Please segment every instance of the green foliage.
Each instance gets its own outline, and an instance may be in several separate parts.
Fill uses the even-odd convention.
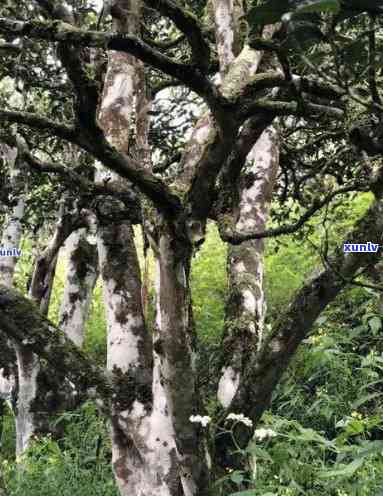
[[[333,205],[330,211],[314,218],[306,225],[305,230],[293,239],[287,237],[271,238],[266,241],[265,274],[265,281],[266,299],[268,303],[268,320],[273,321],[280,313],[295,292],[307,279],[314,270],[321,266],[321,255],[324,250],[331,252],[352,228],[354,222],[363,215],[371,203],[372,195],[363,193],[353,197],[343,199],[341,203]],[[325,246],[329,239],[333,242],[330,246]]]
[[[0,444],[1,448],[0,453],[0,464],[3,459],[13,460],[15,456],[15,435],[16,437],[15,428],[15,420],[13,415],[9,408],[6,406],[5,413],[1,420],[2,422],[2,432],[0,440]]]
[[[312,250],[305,243],[299,242],[294,244],[290,242],[270,240],[267,245],[265,264],[265,286],[269,318],[277,318],[279,314],[287,303],[293,294],[301,285],[304,281],[306,276],[318,262],[318,258]]]
[[[20,243],[20,247],[22,254],[18,259],[17,264],[15,270],[15,285],[17,289],[24,293],[26,292],[27,284],[31,275],[31,269],[33,262],[32,251],[31,249],[32,245],[30,240],[26,238],[23,238]]]
[[[336,301],[319,320],[313,333],[304,343],[274,397],[272,412],[264,416],[265,425],[282,434],[264,447],[266,451],[258,453],[259,469],[257,480],[257,496],[260,483],[263,490],[272,489],[277,494],[320,494],[375,495],[383,483],[382,443],[383,433],[382,413],[383,409],[383,396],[380,377],[383,364],[383,348],[379,334],[374,335],[370,323],[378,330],[378,316],[373,310],[379,302],[379,297],[362,288],[353,288]],[[284,492],[287,487],[292,493]],[[350,303],[353,309],[350,313]]]
[[[213,496],[250,496],[263,496],[267,494],[278,496],[296,496],[301,495],[318,496],[322,494],[334,496],[375,496],[383,483],[383,447],[381,414],[368,416],[356,411],[349,410],[342,420],[336,423],[333,431],[316,429],[303,425],[308,421],[304,410],[301,414],[301,422],[291,416],[289,407],[284,404],[282,414],[269,412],[263,416],[264,425],[256,430],[252,439],[247,448],[239,451],[246,461],[245,465],[247,469],[241,471],[228,468],[228,473],[215,484]],[[320,413],[320,406],[315,404],[315,414]]]
[[[54,281],[49,308],[48,317],[51,320],[56,324],[58,324],[59,314],[62,299],[64,288],[65,262],[63,257],[59,257],[57,263]]]
[[[98,283],[95,288],[91,304],[88,320],[86,324],[84,348],[87,353],[88,353],[96,359],[98,363],[105,364],[106,358],[106,327],[105,312],[102,300],[102,287],[100,283]]]
[[[193,260],[191,283],[192,290],[193,312],[199,344],[198,355],[199,385],[209,411],[214,411],[216,400],[215,396],[220,346],[224,322],[224,309],[227,290],[226,265],[226,246],[220,239],[216,226],[212,222],[208,226],[206,240],[202,247],[196,254]]]
[[[260,4],[255,6],[249,11],[248,18],[251,23],[258,24],[271,24],[280,21],[283,16],[284,15],[289,13],[291,16],[309,13],[317,13],[326,12],[337,13],[340,8],[340,4],[338,0],[291,0],[282,2],[279,0],[268,0]]]
[[[337,14],[341,12],[343,18],[355,16],[363,12],[368,12],[378,14],[383,12],[383,0],[289,0],[283,1],[279,0],[266,0],[261,2],[257,1],[253,2],[253,7],[249,10],[248,17],[249,21],[253,24],[272,24],[278,22],[286,15],[289,20],[295,17],[300,17],[305,14],[319,14],[324,13]]]
[[[226,246],[220,239],[216,226],[212,222],[208,227],[206,241],[200,250],[197,252],[193,261],[192,274],[192,287],[193,309],[198,335],[201,340],[205,343],[215,341],[220,338],[223,328],[224,306],[227,286],[226,277]]]
[[[24,455],[16,463],[3,458],[2,467],[4,480],[7,492],[11,496],[50,496],[58,494],[62,496],[117,496],[117,492],[112,475],[110,461],[111,456],[109,438],[104,421],[99,418],[94,407],[90,404],[85,404],[79,411],[68,413],[59,418],[57,422],[65,421],[68,425],[62,440],[56,441],[49,436],[35,441]]]

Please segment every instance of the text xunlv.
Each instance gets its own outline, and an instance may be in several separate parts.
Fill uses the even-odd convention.
[[[379,244],[375,244],[371,242],[366,242],[368,243],[344,243],[343,248],[344,253],[351,252],[375,253],[378,251],[380,245]]]

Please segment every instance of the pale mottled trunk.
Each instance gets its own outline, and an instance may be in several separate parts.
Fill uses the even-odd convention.
[[[79,347],[83,345],[85,334],[85,326],[89,311],[90,304],[94,287],[97,279],[98,271],[98,261],[97,246],[93,243],[89,242],[86,229],[79,229],[69,237],[66,244],[67,252],[67,267],[66,276],[64,284],[64,292],[59,317],[59,326],[72,341]]]
[[[36,425],[32,409],[32,402],[36,399],[37,389],[37,378],[39,371],[39,365],[37,357],[30,351],[21,345],[16,345],[15,348],[17,358],[18,372],[18,394],[17,403],[16,426],[16,454],[20,455],[28,448],[31,438],[36,431]]]
[[[220,66],[220,72],[223,77],[228,70],[230,65],[238,54],[240,50],[241,37],[240,26],[240,17],[244,15],[242,2],[239,0],[213,0],[213,1],[216,41]]]
[[[166,410],[166,403],[156,367],[153,375],[151,336],[145,325],[141,304],[141,289],[139,268],[131,225],[126,224],[118,226],[99,226],[98,243],[107,319],[108,348],[107,357],[107,368],[114,372],[117,389],[113,406],[111,427],[112,437],[113,468],[121,496],[141,495],[150,496],[167,496],[179,494],[176,490],[177,476],[177,458],[171,419]]]
[[[11,169],[11,175],[10,180],[12,189],[12,193],[15,198],[16,203],[12,210],[9,214],[2,229],[2,234],[0,246],[3,248],[12,248],[19,249],[22,233],[22,228],[21,221],[24,214],[24,201],[23,194],[25,187],[25,181],[24,172],[20,162],[17,158],[17,150],[3,145],[6,157]],[[12,286],[14,273],[17,261],[17,257],[0,257],[0,279],[1,283],[8,286]]]
[[[229,298],[227,303],[222,375],[218,385],[218,400],[224,408],[229,408],[238,388],[244,363],[261,337],[264,320],[265,308],[263,289],[263,265],[262,261],[263,245],[261,240],[247,242],[239,246],[229,247],[228,256]],[[236,228],[240,231],[248,232],[265,226],[267,208],[275,178],[278,163],[277,148],[274,128],[269,128],[260,137],[246,158],[253,163],[240,180],[238,195],[238,205],[230,205],[237,220]],[[240,17],[243,13],[243,5],[235,0],[213,0],[216,38],[222,83],[221,90],[228,97],[234,92],[239,91],[258,70],[263,54],[245,45],[237,58],[241,31]],[[201,152],[204,148],[203,141],[210,138],[208,132],[209,124],[206,120]]]
[[[40,431],[44,431],[48,428],[46,422],[50,412],[47,399],[58,394],[58,384],[40,366],[37,356],[26,346],[19,344],[15,346],[18,365],[18,393],[16,423],[16,451],[19,455],[28,447],[32,436]],[[53,236],[42,254],[37,257],[29,290],[29,297],[39,308],[43,315],[47,316],[59,250],[73,230],[78,219],[71,210],[72,201],[66,197],[60,208],[59,219]],[[52,406],[52,399],[48,403]]]
[[[217,397],[221,407],[228,410],[237,394],[245,371],[245,366],[258,351],[262,338],[266,308],[263,285],[263,240],[255,240],[243,243],[238,246],[230,246],[228,252],[228,260],[229,296],[226,307],[225,326],[223,345],[221,376],[218,385]],[[231,204],[232,214],[236,220],[236,229],[240,232],[246,232],[265,229],[269,204],[277,172],[279,153],[276,130],[271,127],[264,131],[255,143],[251,152],[248,147],[252,140],[244,140],[245,149],[250,151],[246,160],[253,164],[245,169],[239,177],[237,203]],[[238,15],[231,0],[215,0],[215,13],[216,33],[221,75],[223,79],[222,92],[228,96],[242,87],[258,71],[263,55],[245,45],[238,57],[234,59],[233,45],[233,41],[239,30]],[[231,437],[225,435],[216,439],[215,452],[215,463],[222,468],[228,465],[236,466],[235,451]],[[264,37],[272,36],[274,28],[266,27],[264,31]]]
[[[226,310],[225,333],[223,348],[224,363],[218,389],[218,400],[224,408],[229,408],[232,400],[236,394],[244,367],[250,356],[256,352],[260,345],[262,339],[266,307],[263,284],[263,251],[264,245],[262,240],[251,240],[236,246],[230,246],[228,253],[229,296]],[[236,228],[238,232],[252,232],[265,229],[270,201],[278,168],[279,158],[279,148],[277,130],[271,126],[264,132],[248,155],[248,159],[251,164],[240,179],[239,192],[238,218]]]
[[[118,388],[112,408],[111,434],[112,438],[112,461],[114,473],[121,496],[144,495],[170,496],[166,479],[172,466],[172,453],[174,443],[167,433],[169,426],[162,407],[153,401],[153,379],[151,335],[146,328],[142,309],[140,273],[132,227],[129,222],[104,224],[100,218],[98,233],[98,246],[107,322],[107,368],[114,372]],[[123,53],[108,52],[108,67],[99,116],[99,120],[109,141],[118,149],[127,153],[130,148],[131,125],[134,106],[137,77],[137,64],[133,57]],[[125,24],[115,18],[113,27],[122,32],[136,32],[138,19],[127,15]],[[103,213],[113,215],[113,210],[119,206],[118,202],[110,200],[104,205]],[[131,2],[117,1],[118,8],[132,8]],[[157,421],[165,436],[161,441],[155,429]],[[120,181],[116,175],[111,175],[112,181]],[[134,8],[138,13],[141,6],[137,3]],[[103,178],[100,172],[98,180]]]
[[[140,272],[131,225],[127,222],[116,225],[110,222],[106,224],[100,222],[98,232],[98,245],[107,321],[107,368],[114,373],[117,390],[113,399],[111,428],[112,442],[112,461],[114,473],[121,496],[143,495],[148,496],[181,496],[179,469],[179,457],[176,444],[172,419],[168,411],[167,400],[164,390],[159,357],[153,353],[151,335],[145,324],[142,308]],[[113,213],[113,202],[107,206]]]
[[[248,357],[257,347],[262,336],[265,314],[265,302],[263,288],[263,240],[255,240],[229,247],[228,256],[229,298],[227,304],[222,374],[218,387],[218,399],[223,408],[229,408],[232,400],[238,388],[244,364]],[[278,166],[278,147],[275,128],[271,127],[264,131],[247,156],[247,160],[252,163],[240,179],[238,187],[238,205],[232,205],[233,213],[237,219],[236,228],[239,232],[248,232],[265,227],[268,208]],[[251,77],[257,72],[262,58],[262,53],[254,50],[245,45],[239,56],[235,59],[237,47],[234,40],[240,38],[240,18],[243,6],[234,0],[214,0],[216,36],[222,80],[222,90],[224,94],[229,95],[240,88]],[[264,35],[269,36],[273,33],[267,28]]]
[[[210,112],[206,112],[199,119],[186,146],[181,162],[183,171],[180,181],[185,189],[189,188],[195,181],[195,172],[207,169],[204,181],[199,183],[199,191],[195,191],[193,199],[195,206],[188,222],[192,234],[191,239],[193,243],[199,242],[204,235],[204,221],[200,214],[209,198],[209,190],[215,183],[216,178],[222,167],[222,163],[228,159],[234,143],[230,141],[236,134],[238,130],[234,122],[233,127],[227,135],[223,136],[217,123]],[[262,57],[262,53],[253,49],[249,45],[245,44],[239,54],[232,61],[232,57],[226,56],[220,60],[221,78],[220,90],[225,97],[230,98],[242,91],[257,72]],[[273,32],[265,29],[265,36],[269,37]],[[266,124],[260,132],[268,126]],[[225,52],[229,53],[226,46]],[[197,227],[200,232],[195,232]],[[215,153],[218,147],[219,153]]]
[[[121,496],[141,495],[150,496],[176,496],[196,494],[182,490],[181,480],[180,455],[177,448],[172,418],[168,405],[168,399],[164,389],[164,378],[161,369],[161,354],[153,353],[150,333],[145,325],[141,304],[141,291],[139,267],[131,226],[127,223],[117,226],[110,225],[99,225],[98,242],[107,319],[108,349],[107,366],[114,374],[117,389],[113,403],[111,428],[112,438],[113,468]]]
[[[204,441],[199,430],[190,421],[190,416],[201,412],[201,405],[196,384],[195,355],[195,339],[191,309],[191,297],[189,283],[191,252],[175,243],[174,236],[162,227],[155,253],[157,266],[156,283],[156,325],[154,333],[154,344],[155,356],[160,366],[160,373],[163,379],[164,389],[169,415],[173,418],[174,431],[177,442],[179,465],[179,475],[182,486],[181,494],[187,496],[204,494],[208,483],[203,449]]]
[[[99,225],[98,242],[107,318],[108,338],[108,368],[114,372],[119,388],[113,403],[112,422],[112,437],[113,467],[119,489],[122,496],[191,496],[196,494],[195,473],[201,464],[197,448],[195,428],[189,421],[189,416],[193,414],[190,389],[191,354],[188,339],[189,322],[188,317],[190,301],[187,295],[185,269],[180,265],[175,271],[171,259],[170,237],[166,236],[159,242],[160,294],[157,322],[161,321],[155,334],[156,345],[153,350],[150,334],[145,325],[142,308],[140,274],[131,226],[127,222],[117,225],[110,224]],[[131,120],[134,97],[136,104],[136,132],[135,153],[144,167],[150,165],[150,152],[147,139],[148,129],[148,110],[150,103],[146,95],[143,67],[132,59],[115,60],[113,52],[109,56],[110,70],[114,71],[106,82],[99,120],[110,141],[118,148],[125,151],[131,150],[128,124]],[[120,126],[120,113],[124,115],[124,127]],[[118,86],[115,80],[115,76],[122,82]],[[118,87],[123,93],[123,99],[119,94]],[[114,203],[110,202],[109,207],[112,211]],[[136,87],[130,86],[133,79]],[[172,330],[177,330],[173,337]]]
[[[136,64],[136,91],[135,106],[136,116],[135,120],[136,126],[136,154],[144,168],[150,169],[152,165],[151,158],[151,151],[149,143],[150,116],[150,112],[152,105],[152,99],[148,93],[145,72],[145,65],[137,59]],[[142,269],[142,304],[144,317],[147,318],[148,314],[149,300],[151,285],[149,270],[149,260],[148,253],[149,243],[145,232],[146,210],[144,205],[142,210],[143,220],[142,224],[143,250],[144,261]]]
[[[24,213],[24,201],[23,194],[25,190],[25,172],[20,161],[17,158],[17,149],[2,145],[2,150],[4,157],[7,161],[10,168],[10,182],[16,203],[7,217],[4,225],[2,229],[2,235],[0,245],[2,248],[19,249],[22,235],[22,227],[21,223]],[[1,351],[0,364],[0,408],[4,410],[4,401],[11,398],[15,391],[16,383],[15,375],[16,369],[15,357],[10,348],[11,344],[4,341],[4,347]],[[17,257],[0,257],[0,283],[11,288],[13,284],[14,273],[17,262]],[[0,414],[0,432],[2,429],[2,414]]]
[[[100,124],[104,131],[110,143],[114,145],[119,151],[127,153],[129,152],[132,116],[134,111],[134,104],[136,80],[136,61],[134,57],[126,53],[114,51],[108,51],[108,65],[104,83],[103,93],[98,117]],[[141,0],[115,0],[114,7],[119,13],[118,17],[113,17],[113,27],[116,31],[133,35],[137,34],[140,28],[141,6]]]

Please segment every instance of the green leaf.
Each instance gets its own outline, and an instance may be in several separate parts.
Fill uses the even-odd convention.
[[[340,9],[340,5],[338,0],[300,0],[297,4],[294,12],[300,14],[304,13],[327,12],[338,13]]]
[[[375,398],[381,396],[381,394],[383,393],[378,392],[367,395],[366,395],[360,398],[353,403],[352,404],[352,409],[357,409],[362,405]]]
[[[253,444],[247,448],[246,451],[247,452],[257,457],[257,458],[266,460],[270,462],[273,462],[273,460],[269,453],[264,449],[254,444]]]
[[[356,9],[360,9],[360,11],[372,11],[376,12],[383,11],[383,0],[343,0],[343,3],[346,8]]]
[[[316,324],[319,326],[323,325],[328,319],[328,316],[324,315],[322,315],[316,320]]]
[[[255,24],[272,24],[278,22],[284,14],[290,10],[289,2],[282,2],[279,0],[270,0],[262,5],[253,8],[249,10],[248,17],[249,22]]]
[[[378,440],[376,441],[366,441],[358,453],[359,457],[365,457],[376,453],[381,454],[383,450],[383,441]]]
[[[377,334],[381,329],[382,327],[382,323],[381,319],[377,316],[375,316],[369,320],[368,323],[369,326],[373,334]]]
[[[352,436],[359,434],[365,431],[365,426],[364,422],[357,419],[352,419],[347,423],[346,430],[346,434]]]
[[[235,471],[231,473],[230,476],[231,481],[232,481],[237,484],[241,484],[243,482],[244,478],[244,476],[242,472],[240,471]]]
[[[364,458],[358,458],[354,460],[354,461],[347,465],[342,468],[338,469],[330,470],[322,472],[318,477],[322,478],[341,477],[346,478],[350,477],[362,466],[364,462]]]
[[[257,496],[257,493],[254,491],[256,490],[246,490],[244,491],[232,493],[228,496]],[[262,493],[262,496],[276,496],[276,493],[268,492],[266,493]]]
[[[333,443],[321,435],[316,431],[314,429],[308,428],[299,427],[299,434],[294,436],[295,439],[306,442],[315,442],[328,447],[333,446]]]

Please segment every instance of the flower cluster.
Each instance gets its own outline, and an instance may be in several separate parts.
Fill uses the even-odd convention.
[[[250,429],[253,425],[253,422],[247,416],[246,418],[243,414],[239,414],[231,413],[227,416],[226,420],[234,420],[234,421],[242,423],[248,427],[250,427]]]
[[[188,419],[193,423],[200,423],[204,428],[211,420],[212,419],[208,416],[193,415]]]
[[[256,429],[254,432],[254,437],[259,440],[264,440],[262,439],[274,437],[278,434],[276,432],[271,429],[265,428],[259,428],[261,429]]]

